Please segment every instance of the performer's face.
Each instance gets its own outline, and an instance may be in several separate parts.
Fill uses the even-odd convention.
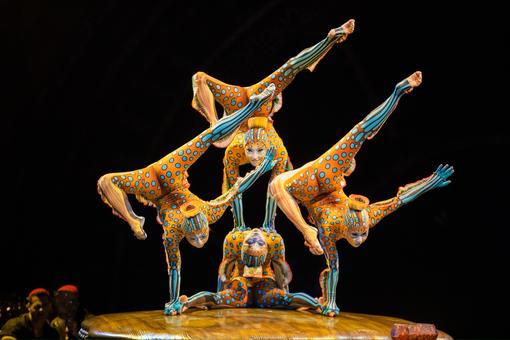
[[[189,243],[195,247],[202,248],[208,240],[209,234],[209,228],[207,219],[204,214],[201,212],[196,215],[185,219],[185,236]]]
[[[358,211],[350,209],[349,212],[353,218],[347,218],[347,233],[346,238],[349,243],[354,247],[359,247],[367,239],[369,231],[368,222],[368,213],[364,210]]]
[[[247,233],[246,237],[243,243],[243,246],[245,246],[250,249],[254,249],[250,253],[250,254],[254,254],[260,252],[260,249],[265,249],[267,248],[267,244],[265,240],[264,236],[261,230],[257,228],[255,228]]]
[[[267,150],[265,144],[259,141],[260,142],[250,142],[246,144],[245,149],[245,153],[251,165],[255,167],[259,165],[263,160],[266,154]]]
[[[263,233],[260,229],[256,228],[252,230],[247,232],[246,231],[244,242],[243,241],[241,252],[244,264],[250,267],[255,266],[259,266],[263,264],[267,255],[268,247]]]

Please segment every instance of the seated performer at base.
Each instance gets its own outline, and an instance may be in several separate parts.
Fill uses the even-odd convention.
[[[346,195],[343,190],[346,184],[344,177],[351,174],[355,167],[354,158],[365,140],[373,138],[397,106],[399,99],[405,94],[410,92],[421,83],[421,72],[416,72],[395,86],[394,91],[388,99],[373,111],[337,143],[317,159],[299,168],[277,176],[270,184],[270,192],[281,209],[300,231],[312,228],[302,217],[298,204],[302,204],[308,211],[310,220],[318,230],[319,239],[329,267],[323,271],[320,277],[322,313],[331,316],[337,315],[339,310],[336,304],[336,291],[339,267],[336,242],[344,237],[352,246],[357,247],[366,240],[370,228],[376,225],[381,219],[430,190],[448,185],[451,181],[447,180],[453,173],[453,167],[440,165],[434,173],[428,177],[400,188],[394,198],[370,204],[368,198],[360,195]]]
[[[294,79],[299,72],[306,69],[313,71],[319,62],[335,44],[343,42],[354,30],[354,20],[351,19],[340,27],[330,30],[326,38],[315,45],[304,50],[289,60],[274,72],[257,83],[246,87],[227,84],[202,72],[196,73],[193,77],[193,83],[194,97],[191,105],[202,114],[213,125],[218,119],[215,105],[215,101],[223,107],[225,115],[229,115],[245,106],[250,95],[261,92],[272,83],[276,85],[275,99],[260,107],[253,116],[260,120],[253,120],[253,127],[244,122],[238,131],[215,144],[221,147],[227,146],[224,159],[224,180],[223,191],[228,190],[235,182],[239,174],[239,167],[244,164],[257,165],[257,155],[263,155],[268,146],[276,147],[276,164],[272,171],[271,178],[292,168],[286,148],[273,126],[272,119],[273,114],[281,108],[282,100],[282,92]],[[268,193],[266,203],[266,211],[262,228],[269,231],[274,229],[274,222],[276,211],[276,205]],[[235,230],[241,230],[246,228],[243,217],[242,198],[238,195],[232,205]],[[320,246],[316,238],[316,232],[311,229],[306,232],[305,237],[316,251],[320,251]],[[257,142],[264,139],[263,143]],[[257,136],[261,137],[253,140]]]
[[[251,96],[248,105],[234,114],[223,118],[184,145],[143,169],[103,175],[98,181],[98,191],[105,203],[112,207],[113,213],[128,222],[137,238],[145,240],[146,236],[143,226],[145,219],[135,214],[129,202],[127,194],[135,195],[138,201],[157,208],[159,221],[164,229],[163,241],[168,265],[170,300],[165,306],[165,314],[177,314],[173,304],[178,304],[180,285],[180,276],[181,258],[179,248],[180,241],[185,237],[191,245],[200,248],[207,242],[209,234],[209,223],[214,223],[221,217],[235,195],[246,190],[263,174],[273,167],[274,149],[268,150],[264,161],[256,169],[237,181],[233,188],[214,200],[206,202],[194,195],[189,189],[188,175],[187,170],[208,148],[214,142],[231,133],[242,123],[260,106],[271,100],[275,89],[274,84],[259,94]]]
[[[282,237],[275,231],[269,232],[256,228],[251,230],[237,231],[231,231],[224,240],[223,253],[223,259],[219,269],[219,275],[220,281],[217,293],[202,291],[189,298],[184,295],[180,298],[183,311],[192,307],[204,308],[219,307],[240,308],[247,307],[270,308],[283,308],[292,309],[311,308],[320,310],[321,306],[316,299],[304,293],[288,293],[288,285],[292,278],[292,274],[290,268],[285,260],[285,246]]]

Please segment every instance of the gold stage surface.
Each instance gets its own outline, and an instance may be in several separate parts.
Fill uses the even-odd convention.
[[[119,313],[98,315],[83,321],[81,332],[83,337],[88,338],[145,339],[391,339],[391,328],[396,323],[414,323],[409,321],[393,317],[341,312],[339,316],[332,318],[308,311],[300,311],[273,309],[248,308],[244,309],[232,308],[234,309],[189,310],[178,316],[164,316],[162,310]],[[447,334],[438,330],[438,339],[453,339]]]

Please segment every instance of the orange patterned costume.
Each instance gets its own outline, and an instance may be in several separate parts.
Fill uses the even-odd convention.
[[[285,246],[282,237],[274,231],[270,232],[256,228],[251,230],[239,231],[231,231],[225,238],[223,248],[223,259],[219,269],[220,285],[217,293],[207,292],[200,292],[189,298],[183,295],[180,299],[184,309],[191,307],[212,307],[217,306],[234,308],[253,307],[265,308],[278,307],[293,309],[305,307],[307,308],[320,309],[321,307],[317,300],[304,293],[288,293],[288,285],[293,277],[290,268],[285,260]]]
[[[221,217],[235,195],[246,190],[264,173],[273,167],[274,149],[268,150],[265,160],[256,169],[237,181],[233,187],[215,200],[207,202],[200,199],[189,190],[188,169],[209,147],[214,142],[233,131],[253,113],[255,109],[269,101],[275,92],[273,85],[260,94],[251,96],[248,104],[234,114],[223,118],[191,140],[166,156],[144,168],[137,170],[103,175],[98,181],[98,191],[105,203],[112,207],[113,213],[128,222],[138,239],[145,239],[146,235],[143,226],[145,219],[133,213],[127,194],[134,195],[140,202],[158,208],[158,220],[163,226],[163,240],[168,268],[170,288],[170,301],[165,306],[165,314],[177,314],[179,302],[181,255],[180,257],[179,244],[184,237],[194,246],[200,248],[207,242],[209,234],[209,224],[215,222]]]
[[[272,171],[271,180],[276,176],[292,168],[286,148],[273,126],[272,115],[280,109],[282,101],[281,93],[294,79],[297,74],[306,68],[312,72],[320,60],[324,57],[334,44],[343,42],[354,29],[354,20],[350,20],[340,27],[330,30],[326,38],[315,45],[304,50],[289,60],[277,70],[254,85],[244,87],[225,83],[202,72],[196,73],[193,77],[194,98],[191,105],[198,111],[213,125],[217,119],[215,102],[221,105],[224,110],[224,115],[229,115],[245,106],[250,95],[262,92],[270,84],[276,85],[275,99],[262,106],[254,113],[254,117],[265,117],[267,121],[263,126],[258,125],[251,128],[244,122],[236,132],[215,144],[223,148],[228,145],[224,158],[224,175],[223,192],[227,191],[234,183],[239,174],[239,167],[244,164],[248,164],[249,160],[245,153],[246,144],[254,141],[251,137],[261,136],[255,142],[262,140],[266,147],[273,146],[276,150],[276,163]],[[274,230],[274,220],[276,212],[276,204],[268,193],[266,203],[266,211],[262,228],[268,230]],[[243,218],[243,213],[241,195],[238,195],[233,202],[232,207],[234,218],[234,225],[237,230],[242,230],[246,228]],[[258,131],[249,131],[254,129]]]
[[[398,84],[390,97],[350,130],[350,132],[317,159],[295,170],[290,171],[276,177],[270,184],[270,190],[280,208],[302,233],[317,234],[329,267],[323,271],[320,277],[320,283],[323,295],[321,299],[323,315],[335,316],[340,312],[336,304],[336,290],[339,269],[337,241],[344,238],[353,246],[357,247],[366,240],[369,230],[385,217],[429,190],[445,186],[451,182],[447,178],[453,174],[453,167],[440,165],[432,175],[417,182],[401,187],[395,197],[385,201],[369,204],[368,198],[360,195],[346,195],[343,190],[346,184],[344,177],[350,175],[355,167],[354,158],[365,140],[373,138],[394,110],[403,95],[410,92],[421,83],[421,72],[416,72]],[[316,228],[308,225],[301,215],[298,204],[302,204],[308,211],[310,220]],[[310,249],[317,254],[316,249]]]

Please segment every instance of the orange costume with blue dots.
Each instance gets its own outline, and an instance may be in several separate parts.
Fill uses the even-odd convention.
[[[220,285],[217,293],[207,292],[200,292],[189,298],[182,296],[181,300],[186,308],[195,307],[211,307],[215,306],[239,308],[246,307],[257,307],[261,308],[282,307],[292,309],[306,307],[315,309],[320,308],[320,304],[312,297],[303,293],[288,293],[288,285],[292,278],[292,274],[290,268],[285,260],[285,246],[282,237],[274,231],[270,232],[256,228],[243,231],[232,231],[225,238],[223,248],[223,259],[219,269]]]
[[[256,169],[237,181],[231,189],[213,201],[205,201],[199,198],[190,191],[187,171],[204,153],[212,143],[231,133],[260,106],[268,102],[273,96],[275,86],[270,86],[262,93],[251,97],[247,105],[232,115],[223,118],[188,142],[159,160],[139,170],[105,174],[98,180],[98,191],[104,202],[112,207],[114,213],[129,223],[137,238],[145,240],[146,236],[143,226],[145,219],[134,213],[129,202],[127,195],[134,195],[138,201],[157,208],[159,221],[163,228],[163,239],[170,281],[170,302],[165,305],[165,314],[175,314],[180,312],[179,298],[181,258],[178,244],[185,237],[194,246],[200,248],[207,242],[209,234],[209,224],[214,223],[221,217],[235,195],[246,190],[264,173],[273,167],[274,149],[268,150],[265,160]]]
[[[273,168],[270,181],[276,176],[292,168],[286,148],[273,126],[272,116],[280,109],[282,101],[281,93],[294,79],[298,73],[305,69],[313,71],[318,63],[336,43],[343,42],[354,29],[354,20],[350,20],[340,27],[330,30],[326,38],[315,45],[304,50],[289,60],[277,70],[254,85],[244,87],[225,83],[203,72],[196,73],[193,77],[194,98],[191,105],[202,114],[209,122],[214,123],[217,119],[215,102],[221,105],[224,110],[224,115],[229,115],[243,107],[250,95],[262,92],[270,84],[276,85],[275,99],[262,106],[254,113],[254,117],[263,117],[268,120],[263,127],[257,126],[259,132],[265,135],[264,140],[267,145],[273,146],[276,150],[276,163]],[[228,145],[224,158],[224,175],[223,192],[229,189],[235,182],[239,174],[239,166],[250,163],[245,153],[246,144],[254,141],[249,137],[258,135],[250,132],[251,128],[247,123],[243,123],[235,134],[225,138],[216,145],[223,147]],[[274,220],[276,212],[276,205],[268,193],[266,203],[266,211],[262,229],[274,230]],[[232,209],[234,217],[234,225],[237,230],[245,229],[241,196],[237,196],[232,205]]]
[[[366,240],[369,230],[385,217],[429,190],[445,186],[451,182],[447,179],[453,172],[453,167],[440,165],[431,176],[400,188],[396,196],[387,200],[370,204],[368,198],[360,195],[346,195],[343,190],[346,184],[344,177],[350,175],[355,167],[354,157],[360,149],[365,140],[373,138],[394,110],[402,96],[421,83],[421,72],[416,72],[398,84],[390,97],[350,130],[350,132],[317,159],[304,165],[298,169],[287,172],[275,178],[270,185],[270,190],[278,205],[287,216],[305,236],[306,243],[310,246],[314,245],[314,241],[311,237],[314,229],[326,259],[328,268],[323,271],[320,276],[322,313],[331,316],[337,315],[339,310],[336,304],[336,288],[338,280],[339,261],[336,242],[344,237],[351,245],[357,247]],[[315,228],[308,225],[301,216],[298,204],[304,205],[309,214],[309,219]]]

